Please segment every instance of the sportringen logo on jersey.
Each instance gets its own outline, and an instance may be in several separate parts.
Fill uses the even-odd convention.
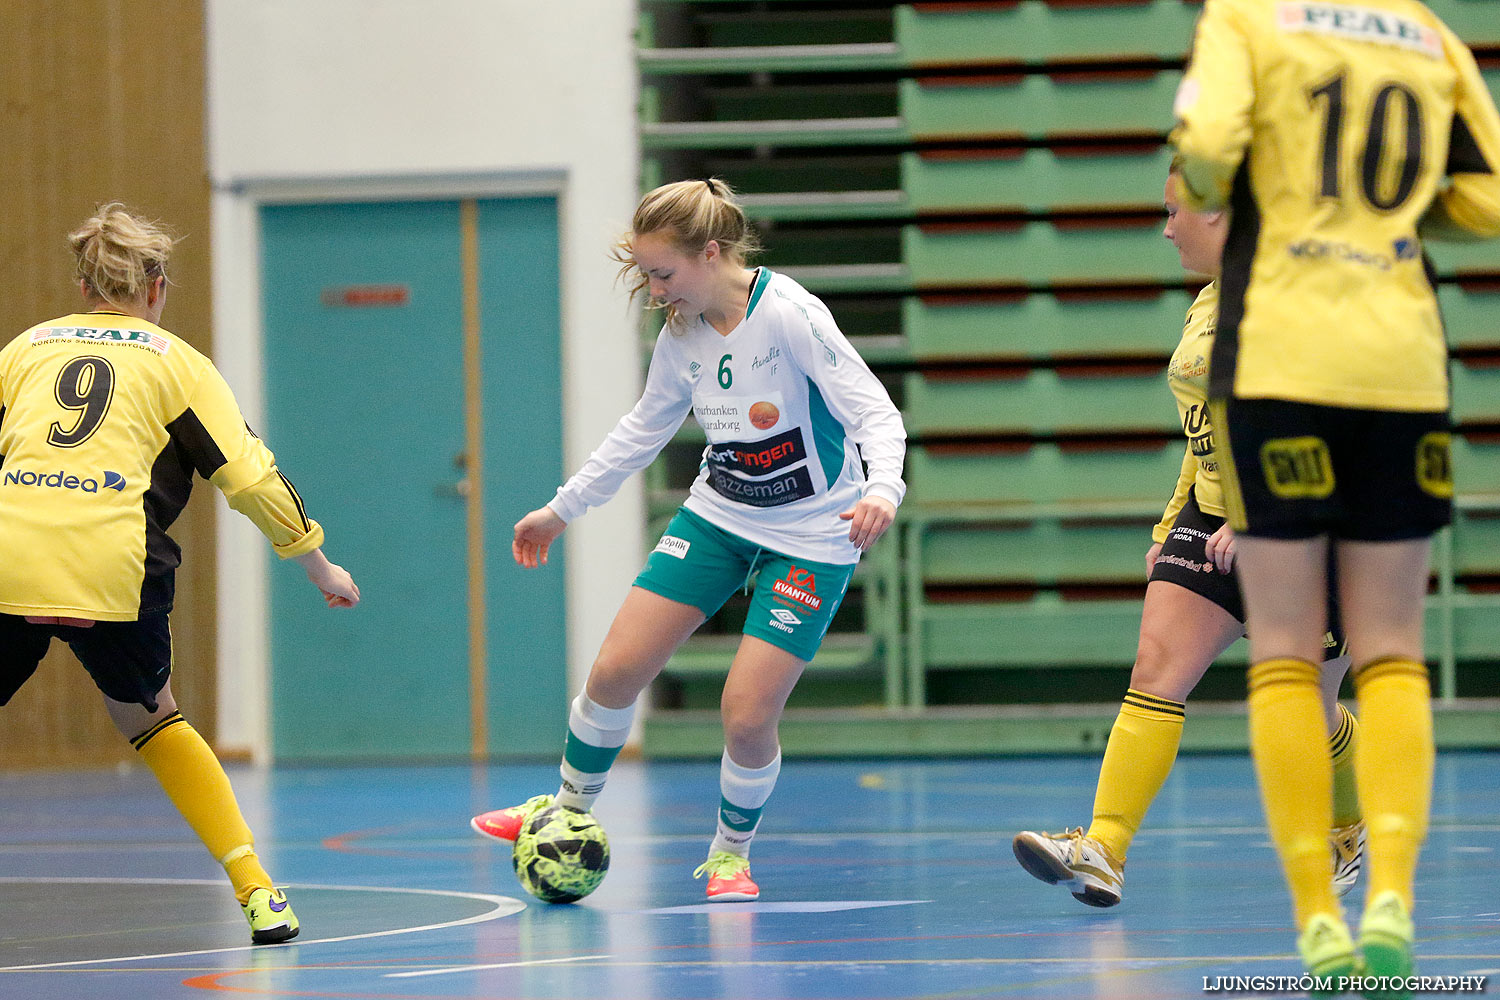
[[[116,472],[105,471],[97,478],[85,478],[62,471],[47,473],[11,469],[4,472],[0,484],[72,490],[78,490],[85,493],[98,493],[102,488],[123,492],[126,485],[125,478]]]
[[[90,328],[75,327],[48,327],[32,331],[31,344],[61,341],[86,341],[90,343],[117,344],[148,349],[163,356],[170,350],[171,342],[161,335],[144,330]]]
[[[1440,35],[1431,27],[1384,10],[1306,0],[1283,2],[1278,6],[1278,23],[1283,31],[1314,33],[1344,38],[1356,41],[1400,47],[1434,58],[1443,58],[1443,47]]]
[[[799,463],[806,459],[807,453],[799,428],[794,427],[787,432],[752,442],[731,441],[709,444],[705,450],[704,459],[715,467],[753,476],[767,474]]]

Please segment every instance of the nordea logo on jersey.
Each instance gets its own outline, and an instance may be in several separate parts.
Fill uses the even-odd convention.
[[[84,478],[61,471],[46,473],[18,470],[6,470],[0,483],[7,485],[34,486],[58,489],[79,490],[86,493],[98,493],[101,488],[123,492],[126,484],[125,478],[116,472],[108,471],[102,472],[102,482],[94,478]]]

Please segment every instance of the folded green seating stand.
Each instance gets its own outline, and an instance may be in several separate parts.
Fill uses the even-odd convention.
[[[1169,149],[1158,143],[1121,150],[1108,147],[1057,150],[1040,147],[1005,152],[961,150],[944,153],[910,152],[901,154],[901,186],[911,212],[918,214],[939,214],[959,212],[1018,212],[1033,213],[1144,210],[1154,211],[1162,204],[1163,182],[1171,156]]]
[[[998,296],[908,296],[902,300],[902,327],[911,357],[917,361],[957,360],[1064,359],[1095,358],[1107,360],[1122,356],[1168,356],[1175,347],[1191,295],[1181,290],[1167,289],[1132,295],[1060,296],[1047,292]]]
[[[1103,366],[1071,374],[1067,368],[1034,368],[1015,374],[987,376],[984,372],[932,375],[919,372],[906,375],[904,407],[908,432],[919,436],[1007,434],[1039,435],[1149,431],[1171,433],[1180,426],[1174,404],[1162,389],[1161,372],[1152,368],[1116,370]]]

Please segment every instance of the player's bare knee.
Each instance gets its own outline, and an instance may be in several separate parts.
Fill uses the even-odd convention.
[[[115,701],[107,696],[103,698],[108,715],[118,732],[128,740],[132,740],[148,731],[177,710],[175,702],[165,690],[158,695],[158,706],[154,711],[141,704]]]
[[[590,698],[599,704],[612,707],[631,704],[646,685],[652,680],[659,669],[651,669],[641,664],[624,650],[606,644],[599,652],[591,669],[587,684],[587,688]]]
[[[1161,638],[1143,631],[1139,640],[1136,659],[1132,669],[1130,684],[1132,689],[1177,701],[1183,701],[1197,679],[1188,676],[1193,665],[1183,663],[1179,652]]]
[[[720,705],[726,741],[732,749],[741,745],[751,747],[776,743],[778,715],[762,706],[728,703]]]

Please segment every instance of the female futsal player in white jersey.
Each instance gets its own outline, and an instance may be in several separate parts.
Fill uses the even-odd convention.
[[[725,740],[717,828],[699,877],[706,875],[709,900],[750,900],[760,895],[748,863],[749,846],[780,769],[779,722],[787,697],[820,645],[859,558],[890,526],[903,496],[904,425],[886,391],[839,330],[825,304],[785,275],[745,265],[756,242],[729,188],[718,180],[693,180],[661,186],[645,195],[615,253],[635,292],[646,291],[666,312],[641,399],[552,500],[515,524],[512,555],[523,567],[536,568],[569,521],[611,498],[628,476],[650,464],[692,411],[709,439],[698,476],[615,617],[584,687],[571,705],[558,793],[474,817],[472,827],[482,834],[511,842],[530,813],[552,803],[580,811],[591,808],[631,727],[636,699],[682,643],[737,590],[753,578],[753,602],[721,696]]]

